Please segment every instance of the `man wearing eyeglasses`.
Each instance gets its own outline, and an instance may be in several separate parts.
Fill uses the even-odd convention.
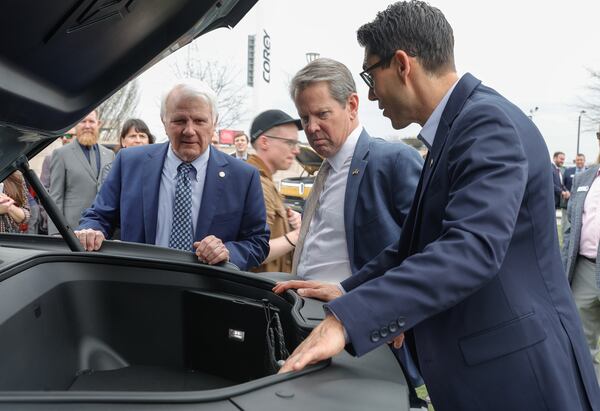
[[[273,173],[282,170],[288,170],[299,152],[298,141],[298,131],[301,127],[300,120],[294,119],[286,113],[280,110],[273,109],[262,112],[252,122],[250,135],[252,145],[256,153],[248,156],[247,163],[256,167],[259,171],[267,215],[267,221],[271,234],[269,243],[270,249],[268,256],[261,266],[252,271],[259,272],[280,272],[291,273],[293,251],[298,238],[301,219],[300,214],[284,206],[282,198],[273,181]]]
[[[405,222],[399,241],[341,284],[345,293],[331,294],[326,309],[331,313],[290,356],[280,371],[300,370],[306,365],[328,358],[347,347],[353,354],[363,355],[392,340],[399,345],[403,338],[419,365],[435,410],[600,410],[600,391],[589,352],[561,261],[557,236],[549,154],[543,138],[533,122],[520,109],[470,74],[458,75],[454,63],[454,38],[452,28],[440,10],[423,2],[414,0],[394,3],[358,30],[359,44],[365,48],[363,77],[369,87],[369,94],[397,130],[416,122],[422,126],[420,135],[429,150],[413,206]]]

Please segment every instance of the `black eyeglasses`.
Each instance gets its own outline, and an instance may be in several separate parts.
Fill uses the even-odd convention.
[[[370,66],[360,73],[360,76],[364,81],[371,90],[374,86],[374,81],[372,76],[370,73],[372,70],[382,66],[383,65],[391,59],[391,57],[386,59],[382,59],[376,63]]]
[[[297,148],[299,144],[299,140],[292,140],[276,136],[267,135],[265,134],[261,134],[264,135],[266,137],[283,141],[292,149]]]

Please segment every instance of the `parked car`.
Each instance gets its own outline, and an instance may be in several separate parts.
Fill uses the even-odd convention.
[[[284,203],[289,207],[299,212],[303,210],[305,202],[312,188],[315,178],[316,173],[321,165],[323,160],[310,146],[304,145],[300,145],[300,152],[296,157],[296,159],[303,169],[302,175],[295,177],[290,177],[281,180],[279,184],[279,191],[284,197]],[[307,174],[303,175],[305,171]]]
[[[0,22],[0,106],[0,182],[17,168],[34,188],[63,237],[0,234],[0,410],[288,410],[408,410],[408,396],[404,378],[392,352],[385,346],[359,359],[344,353],[300,372],[276,375],[280,364],[324,316],[321,303],[288,293],[280,297],[270,291],[280,274],[252,274],[227,266],[216,267],[200,264],[192,253],[139,244],[105,241],[100,252],[85,252],[30,168],[27,161],[139,73],[201,34],[219,27],[234,27],[254,4],[256,0],[129,0],[125,1],[57,0],[46,2],[24,0],[3,4]]]

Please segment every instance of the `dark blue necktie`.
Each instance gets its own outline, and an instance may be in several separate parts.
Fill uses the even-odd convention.
[[[192,209],[192,199],[190,175],[190,171],[194,169],[193,165],[186,163],[181,163],[178,167],[177,180],[173,207],[172,228],[169,240],[169,248],[184,250],[188,251],[192,250],[193,238]]]

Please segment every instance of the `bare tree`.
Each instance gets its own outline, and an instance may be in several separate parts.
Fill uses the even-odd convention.
[[[597,70],[588,69],[591,79],[590,84],[586,87],[589,92],[589,97],[581,99],[580,108],[586,111],[587,123],[591,122],[594,126],[592,128],[597,130],[597,126],[600,122],[600,70],[596,71]]]
[[[137,80],[133,80],[127,84],[107,100],[98,107],[99,116],[102,121],[102,125],[101,142],[118,143],[120,130],[121,126],[126,120],[132,116],[136,109],[139,99],[139,88]]]
[[[218,124],[218,128],[227,128],[239,124],[244,120],[247,113],[246,104],[247,94],[244,83],[239,81],[241,77],[240,70],[213,60],[205,60],[201,58],[202,54],[198,46],[194,42],[186,47],[187,54],[181,56],[171,64],[173,72],[177,78],[193,78],[201,80],[207,83],[217,95],[218,99],[218,109],[219,115]]]

